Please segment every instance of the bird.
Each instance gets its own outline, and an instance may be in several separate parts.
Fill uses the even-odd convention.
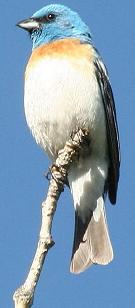
[[[47,154],[53,163],[57,157],[59,152],[72,135],[73,132],[82,129],[88,130],[89,141],[84,151],[80,151],[77,160],[73,161],[68,172],[67,178],[69,187],[73,200],[75,212],[75,228],[73,246],[70,267],[70,273],[78,274],[86,270],[90,265],[95,264],[106,265],[113,260],[113,250],[109,234],[105,208],[105,204],[107,195],[111,204],[116,204],[117,191],[119,179],[120,161],[120,145],[118,128],[114,98],[111,85],[106,67],[97,49],[94,44],[89,28],[81,18],[78,13],[66,6],[61,4],[49,4],[34,13],[30,18],[21,21],[16,25],[28,32],[32,43],[32,52],[26,66],[25,72],[24,97],[24,105],[26,121],[31,132],[37,143]]]

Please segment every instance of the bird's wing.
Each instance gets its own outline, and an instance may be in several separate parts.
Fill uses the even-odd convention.
[[[107,136],[108,142],[109,158],[110,162],[108,175],[107,184],[107,189],[109,197],[110,200],[112,204],[115,204],[116,202],[117,189],[119,177],[120,159],[120,153],[119,136],[117,122],[115,104],[113,95],[111,87],[105,66],[103,64],[97,57],[94,62],[96,75],[97,79],[101,92],[103,102],[105,111],[106,121]]]

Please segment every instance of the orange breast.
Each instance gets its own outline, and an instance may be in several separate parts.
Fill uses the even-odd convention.
[[[90,63],[93,59],[94,54],[94,50],[92,46],[88,44],[83,44],[77,39],[61,39],[63,40],[59,40],[46,44],[45,44],[33,50],[26,69],[26,74],[27,74],[29,70],[33,68],[38,62],[46,58],[53,58],[51,57],[58,58],[70,58],[71,60],[76,59],[86,59],[90,61]]]

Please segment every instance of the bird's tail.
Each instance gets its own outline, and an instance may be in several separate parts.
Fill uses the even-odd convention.
[[[71,189],[73,195],[75,211],[75,230],[73,248],[71,262],[70,271],[75,274],[82,272],[87,269],[90,265],[94,264],[98,264],[105,265],[112,261],[113,257],[113,252],[111,242],[109,236],[106,218],[104,202],[103,196],[99,192],[104,190],[103,186],[104,180],[101,178],[100,180],[100,174],[96,173],[96,168],[94,169],[95,179],[92,178],[90,172],[84,174],[79,177],[78,171],[72,173],[69,177],[69,181]],[[75,177],[73,178],[74,173]]]
[[[93,213],[91,211],[91,215],[88,221],[84,223],[78,215],[76,212],[75,217],[75,231],[73,249],[70,270],[71,272],[76,274],[81,272],[87,269],[90,265],[95,264],[107,265],[113,258],[113,252],[109,236],[108,231],[105,213],[105,209],[103,208],[102,207],[99,219],[97,220]]]

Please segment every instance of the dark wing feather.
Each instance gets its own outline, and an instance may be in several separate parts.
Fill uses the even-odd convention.
[[[114,99],[110,83],[105,68],[100,60],[96,59],[94,63],[95,65],[96,74],[98,82],[101,91],[105,112],[107,133],[108,145],[110,162],[108,176],[107,183],[107,187],[109,198],[112,204],[115,204],[116,202],[117,188],[119,179],[120,157],[120,153],[119,136],[117,123],[116,112],[115,106]]]

